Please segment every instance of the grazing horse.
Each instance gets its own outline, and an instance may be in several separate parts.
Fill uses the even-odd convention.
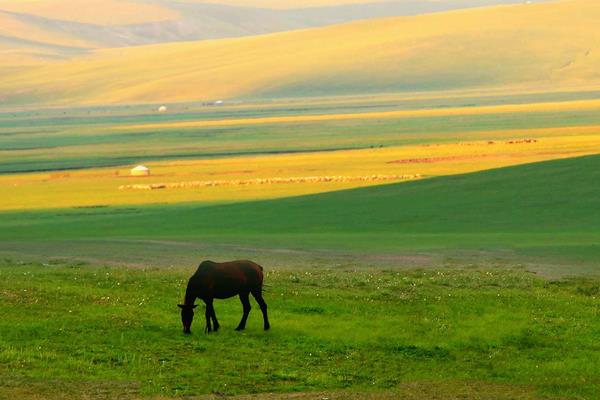
[[[195,273],[189,280],[186,291],[184,304],[179,304],[183,326],[184,333],[191,333],[190,329],[193,320],[196,297],[202,299],[206,305],[205,315],[206,319],[206,325],[205,332],[217,331],[220,326],[217,320],[213,304],[213,299],[227,299],[239,295],[243,308],[243,316],[236,330],[244,330],[251,307],[249,295],[253,296],[259,305],[263,315],[265,331],[270,328],[267,312],[267,305],[262,297],[263,281],[263,267],[253,262],[244,260],[221,263],[206,261],[202,262]]]

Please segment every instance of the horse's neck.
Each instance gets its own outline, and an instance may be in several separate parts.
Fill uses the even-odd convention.
[[[194,305],[195,299],[196,301],[197,296],[192,289],[188,286],[185,296],[185,305]]]

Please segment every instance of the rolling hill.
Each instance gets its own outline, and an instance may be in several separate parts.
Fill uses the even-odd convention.
[[[360,19],[417,14],[493,4],[517,2],[516,0],[448,0],[436,1],[414,0],[322,0],[309,2],[285,1],[196,1],[168,0],[108,1],[90,0],[78,1],[78,7],[72,7],[72,2],[64,0],[0,0],[0,51],[11,56],[8,50],[40,59],[71,56],[69,49],[55,46],[67,43],[82,50],[184,41],[246,36],[328,25]]]
[[[0,85],[0,104],[11,105],[41,104],[58,105],[145,102],[168,102],[211,99],[335,95],[377,92],[459,89],[509,85],[529,85],[558,87],[568,85],[596,85],[600,80],[600,72],[596,67],[600,57],[600,31],[596,28],[600,14],[600,3],[583,0],[563,0],[558,2],[491,7],[422,15],[362,21],[326,27],[242,38],[94,50],[65,60],[49,61],[7,72]]]

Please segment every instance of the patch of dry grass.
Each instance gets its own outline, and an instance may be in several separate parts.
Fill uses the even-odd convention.
[[[580,136],[577,129],[563,129],[553,133],[564,135],[555,137],[540,137],[534,133],[535,140],[514,139],[507,135],[504,140],[451,143],[313,153],[234,157],[214,159],[146,163],[151,169],[150,177],[130,177],[128,167],[42,173],[0,175],[0,187],[7,189],[7,195],[0,197],[0,210],[17,210],[114,205],[195,202],[213,203],[278,198],[381,184],[380,180],[366,180],[357,178],[374,175],[430,177],[457,174],[521,164],[597,153],[600,146],[600,135],[595,135],[596,128],[584,127]],[[225,184],[184,187],[178,190],[158,190],[140,191],[120,190],[120,187],[149,186],[153,185],[180,186],[182,182],[218,182]],[[255,185],[237,185],[232,183],[256,181],[286,182],[292,178],[342,176],[348,179],[310,179],[288,184],[278,183]]]

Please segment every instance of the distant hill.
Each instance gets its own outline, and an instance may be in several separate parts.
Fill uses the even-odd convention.
[[[358,19],[411,15],[469,7],[503,3],[514,3],[518,0],[329,0],[279,0],[208,0],[204,1],[182,0],[78,0],[76,8],[67,0],[0,0],[0,53],[19,53],[22,58],[40,59],[71,56],[75,50],[80,52],[94,48],[122,47],[138,45],[246,36],[322,26],[352,21]],[[60,47],[66,45],[75,47]]]
[[[26,67],[5,66],[5,77],[0,83],[0,104],[74,104],[181,101],[232,98],[310,96],[399,91],[476,88],[494,85],[546,85],[594,83],[600,81],[600,30],[596,28],[600,15],[600,3],[586,0],[564,0],[550,3],[513,5],[463,10],[407,17],[399,17],[362,21],[333,26],[243,38],[153,45],[114,49],[87,50],[80,54],[76,44],[61,36],[52,37],[55,46],[62,46],[72,53],[66,60],[47,61]]]

